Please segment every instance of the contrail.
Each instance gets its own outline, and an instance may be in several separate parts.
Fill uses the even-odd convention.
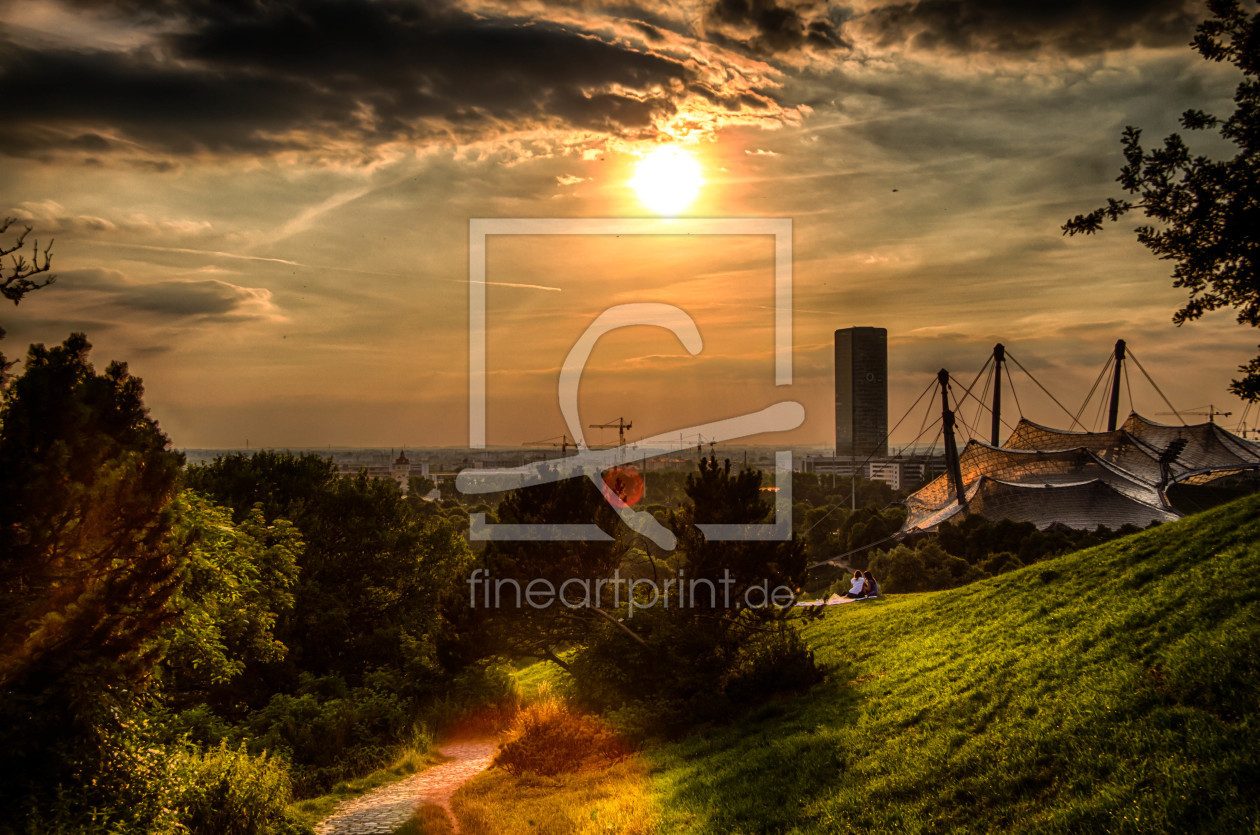
[[[318,266],[282,259],[219,251],[137,244],[108,241],[97,241],[96,243],[111,246],[135,248],[144,250],[185,254],[206,255],[225,258],[278,264],[299,268],[325,271],[329,270],[367,275],[374,275],[450,283],[467,284],[463,279],[452,279],[403,273],[366,270],[336,266]],[[552,286],[524,283],[485,281],[485,285],[511,288],[530,289],[552,292],[562,292],[562,288]]]
[[[101,240],[94,243],[110,246],[133,248],[146,250],[190,254],[208,255],[233,259],[274,263],[290,266],[303,267],[309,266],[296,262],[283,259],[246,255],[238,253],[149,245],[127,243]]]

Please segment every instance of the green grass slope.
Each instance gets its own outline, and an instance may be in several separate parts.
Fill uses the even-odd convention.
[[[731,726],[702,732],[679,743],[647,752],[658,831],[708,833],[950,831],[1076,832],[1259,832],[1260,811],[1260,498],[1251,497],[1191,518],[952,591],[839,607],[805,633],[830,671],[829,680],[800,697],[774,704]]]

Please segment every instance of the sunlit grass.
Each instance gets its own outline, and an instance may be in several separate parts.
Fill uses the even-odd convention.
[[[1035,832],[1255,831],[1260,822],[1260,734],[1256,714],[1260,698],[1260,500],[1253,497],[1210,513],[955,590],[840,608],[805,633],[821,661],[831,667],[830,679],[799,700],[766,708],[739,722],[651,752],[652,792],[663,832],[1010,831]]]
[[[497,769],[483,773],[458,790],[451,801],[464,835],[511,835],[515,833],[536,833],[540,835],[584,835],[588,833],[622,833],[629,835],[653,832],[652,824],[656,817],[648,791],[648,776],[646,763],[637,755],[606,769],[550,778],[528,776],[517,778]]]
[[[540,693],[561,692],[565,686],[567,677],[563,670],[556,664],[551,662],[538,662],[523,667],[513,672],[522,701],[528,702],[537,700]]]
[[[457,792],[455,808],[470,832],[632,832],[693,833],[962,831],[967,832],[1260,832],[1260,622],[1260,498],[1252,497],[1192,518],[958,589],[834,608],[805,635],[829,670],[829,679],[798,698],[772,702],[724,728],[707,729],[675,744],[653,748],[606,771],[548,780],[488,772]]]

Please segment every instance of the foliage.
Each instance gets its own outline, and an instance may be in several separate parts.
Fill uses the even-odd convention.
[[[183,543],[189,558],[182,567],[180,588],[172,600],[180,618],[164,633],[165,649],[162,669],[168,702],[180,706],[215,697],[219,703],[232,691],[223,687],[244,672],[247,666],[273,663],[283,658],[287,648],[274,637],[277,618],[293,608],[293,596],[303,544],[294,526],[282,518],[267,524],[258,505],[238,524],[233,523],[229,511],[215,506],[192,491],[184,491],[176,500],[173,536]]]
[[[1217,129],[1221,137],[1238,149],[1227,161],[1192,155],[1180,133],[1168,136],[1161,147],[1148,150],[1141,144],[1141,130],[1126,126],[1122,139],[1126,163],[1117,179],[1124,191],[1138,199],[1109,199],[1107,206],[1073,218],[1063,226],[1065,234],[1088,234],[1138,208],[1153,223],[1137,227],[1137,239],[1160,258],[1173,261],[1174,286],[1188,290],[1189,300],[1172,318],[1177,325],[1200,318],[1205,312],[1227,307],[1236,308],[1238,323],[1260,327],[1260,187],[1260,14],[1249,15],[1238,0],[1207,0],[1212,17],[1199,25],[1192,47],[1208,61],[1229,61],[1243,74],[1235,93],[1236,110],[1225,120],[1196,109],[1186,111],[1181,118],[1182,128],[1191,131]],[[1231,391],[1246,400],[1260,401],[1260,355],[1239,369],[1245,375],[1231,384]]]
[[[310,831],[288,815],[287,809],[293,795],[286,762],[264,753],[251,757],[244,745],[232,750],[225,742],[205,753],[187,752],[176,758],[172,776],[182,789],[175,803],[180,823],[190,835],[297,835]]]
[[[582,714],[552,694],[543,694],[541,698],[523,707],[514,720],[507,737],[491,763],[516,777],[527,773],[549,777],[607,765],[624,759],[631,751],[630,746],[605,722],[595,717]]]
[[[1101,526],[1092,531],[1053,526],[1043,531],[1030,522],[994,521],[976,515],[941,524],[936,533],[905,541],[890,549],[870,552],[867,566],[881,583],[882,590],[895,593],[931,591],[953,588],[1048,558],[1109,541],[1139,531],[1135,525],[1125,525],[1114,531]],[[829,590],[843,594],[848,588],[847,579],[841,576]]]
[[[512,586],[497,586],[502,581],[515,581],[522,589],[533,581],[544,581],[558,591],[567,580],[590,581],[607,578],[620,566],[628,546],[624,541],[575,541],[545,542],[520,540],[488,543],[483,555],[484,574],[478,576],[501,592],[485,606],[484,586],[470,587],[467,598],[476,630],[487,639],[487,649],[511,655],[536,657],[560,663],[556,650],[584,640],[601,616],[595,610],[612,607],[609,600],[591,600],[592,606],[572,608],[559,604],[537,609],[518,597]],[[605,530],[615,530],[619,522],[603,496],[586,478],[573,478],[509,492],[498,507],[497,519],[503,524],[560,524],[593,523]],[[583,596],[574,591],[569,597],[576,602]]]
[[[177,585],[181,558],[167,540],[171,525],[170,503],[182,456],[166,449],[168,442],[142,406],[142,384],[120,363],[112,363],[104,375],[97,375],[86,358],[91,346],[77,333],[58,348],[30,347],[25,372],[6,392],[0,415],[0,556],[0,686],[38,677],[49,680],[74,674],[90,675],[103,683],[130,681],[142,675],[152,661],[151,637],[172,617],[170,598]]]
[[[117,697],[102,705],[102,700],[87,702],[85,712],[73,718],[73,735],[51,736],[37,724],[32,737],[6,747],[6,756],[11,754],[9,778],[0,788],[0,833],[35,835],[69,832],[107,832],[131,835],[174,833],[179,827],[175,806],[180,792],[178,782],[172,779],[172,758],[170,752],[156,743],[153,727],[141,711],[138,699]],[[46,767],[29,774],[32,756],[24,749],[42,744],[55,746],[43,759],[45,764],[55,764],[55,770]]]
[[[304,796],[323,790],[349,775],[368,772],[389,762],[400,745],[410,745],[425,737],[425,730],[417,721],[415,703],[385,687],[348,688],[339,677],[307,678],[297,694],[275,693],[263,708],[248,715],[244,725],[253,744],[286,752],[294,760],[298,794]]]
[[[678,570],[691,589],[685,600],[677,586],[664,592],[654,606],[640,606],[622,621],[595,625],[571,662],[577,695],[584,704],[610,712],[621,729],[634,736],[681,734],[697,724],[729,718],[733,711],[759,702],[776,691],[806,686],[817,680],[818,670],[809,651],[800,643],[789,606],[805,577],[805,552],[799,541],[708,541],[696,525],[703,523],[739,525],[764,523],[774,511],[762,497],[760,472],[748,470],[732,474],[729,460],[721,466],[711,457],[685,483],[689,502],[672,520],[680,540]],[[776,588],[782,593],[777,606],[769,596]]]
[[[766,584],[771,588],[782,587],[795,591],[799,589],[806,573],[805,549],[795,538],[782,542],[754,540],[734,541],[709,540],[699,529],[698,524],[754,525],[769,522],[775,510],[761,492],[761,472],[747,469],[732,475],[730,460],[720,466],[714,457],[701,461],[698,472],[688,478],[686,490],[690,502],[676,516],[674,523],[678,531],[679,548],[686,557],[686,577],[718,582],[730,577],[729,598],[720,605],[708,606],[706,613],[729,608],[747,599],[751,586]],[[775,619],[781,614],[774,606],[751,609],[753,620],[760,621]],[[702,596],[698,604],[703,609],[708,598]]]
[[[477,661],[464,636],[465,578],[472,558],[458,522],[402,495],[395,481],[338,476],[332,463],[313,455],[263,454],[225,456],[186,472],[186,484],[230,506],[244,546],[271,555],[270,581],[259,586],[273,596],[253,611],[276,613],[270,639],[265,621],[257,620],[251,633],[258,639],[240,677],[207,691],[210,710],[193,708],[180,713],[176,723],[208,742],[224,729],[221,717],[231,721],[233,738],[249,738],[251,747],[285,752],[293,761],[295,785],[300,796],[323,791],[340,779],[380,767],[429,732],[424,723],[444,720],[494,691],[493,674]],[[297,559],[297,582],[290,587],[280,582],[290,575],[282,556],[287,550]],[[305,548],[294,548],[298,530]],[[282,658],[274,641],[288,649]]]
[[[879,580],[882,593],[904,593],[953,588],[980,579],[986,575],[963,559],[951,555],[944,551],[937,542],[928,540],[921,548],[915,549],[900,544],[889,552],[877,552],[870,558],[869,569]]]
[[[173,604],[186,554],[170,536],[173,517],[171,506],[182,456],[167,449],[167,440],[142,406],[142,385],[118,362],[97,376],[87,358],[90,345],[77,333],[59,347],[31,346],[23,375],[5,390],[0,417],[0,688],[0,739],[14,777],[0,785],[0,806],[21,797],[42,803],[59,784],[67,790],[91,780],[103,785],[125,757],[108,753],[127,739],[123,729],[137,710],[135,692],[144,688],[161,648],[157,636],[177,615]]]
[[[863,482],[860,492],[868,502],[855,510],[847,508],[843,499],[838,503],[811,507],[803,503],[798,503],[794,515],[795,528],[805,546],[809,563],[816,563],[846,555],[845,559],[854,568],[866,568],[869,548],[887,539],[900,529],[906,517],[905,507],[894,503],[895,497],[890,488],[880,482]],[[878,485],[885,490],[874,490],[874,485]],[[867,487],[872,487],[869,495],[865,492]]]

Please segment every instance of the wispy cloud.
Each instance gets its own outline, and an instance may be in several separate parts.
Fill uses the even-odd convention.
[[[285,259],[211,250],[205,250],[182,247],[172,247],[105,241],[100,242],[109,246],[153,251],[206,256],[276,264],[310,270],[343,272],[357,274],[394,277],[433,282],[464,284],[468,282],[463,279],[450,279],[418,274],[359,269],[332,265],[313,265]],[[486,281],[487,286],[538,290],[552,292],[562,292],[562,288],[542,284]]]

